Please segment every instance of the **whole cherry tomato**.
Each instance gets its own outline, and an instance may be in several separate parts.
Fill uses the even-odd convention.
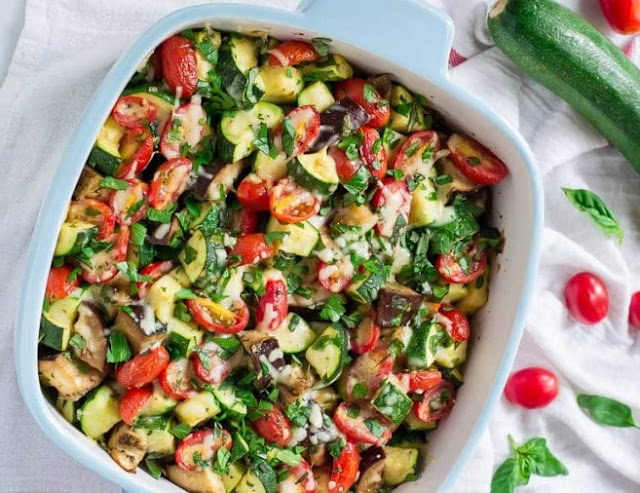
[[[506,384],[504,392],[506,397],[510,402],[521,406],[528,409],[544,407],[551,403],[556,397],[558,393],[558,380],[554,373],[543,368],[531,367],[517,371],[510,376]]]
[[[164,78],[172,92],[178,95],[182,98],[190,98],[195,91],[198,80],[196,51],[191,41],[180,35],[176,35],[164,41],[160,47],[160,54],[162,62],[162,71]]]
[[[629,314],[628,318],[630,325],[637,329],[640,329],[640,291],[633,293],[631,300],[629,308]]]
[[[592,325],[598,323],[607,316],[609,308],[609,299],[606,287],[600,278],[589,272],[580,272],[569,279],[566,285],[564,293],[566,306],[571,316],[576,320],[584,324]]]
[[[343,493],[349,491],[357,479],[360,465],[360,457],[357,446],[351,442],[347,442],[339,456],[333,462],[331,475],[329,483],[329,493]]]

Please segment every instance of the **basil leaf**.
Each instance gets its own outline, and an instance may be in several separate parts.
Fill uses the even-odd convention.
[[[310,40],[312,44],[317,53],[321,56],[326,56],[329,52],[329,48],[332,40],[329,38],[317,37]]]
[[[580,211],[588,214],[596,225],[607,235],[616,235],[621,243],[624,235],[624,234],[617,220],[602,199],[594,193],[588,190],[582,189],[576,189],[562,188],[563,192],[574,207]]]
[[[115,190],[125,190],[129,184],[125,181],[110,176],[106,176],[101,179],[99,186],[102,188],[105,188]]]
[[[131,358],[132,353],[125,336],[120,332],[116,331],[111,334],[109,338],[109,346],[107,350],[106,359],[107,363],[118,363],[126,361]]]
[[[153,478],[157,480],[161,477],[162,473],[162,469],[154,459],[146,458],[145,463],[150,474]]]
[[[177,438],[181,440],[183,439],[190,434],[191,430],[191,428],[187,425],[183,423],[182,423],[175,426],[168,431]]]
[[[544,438],[534,438],[517,448],[518,456],[527,458],[530,469],[530,473],[541,476],[548,476],[567,475],[568,471],[564,465],[552,454],[548,447]]]
[[[579,394],[577,398],[578,405],[595,421],[600,424],[617,427],[633,427],[640,428],[634,421],[631,408],[627,405],[616,400],[607,397],[595,395]]]
[[[520,471],[518,461],[514,458],[509,458],[502,463],[495,471],[492,478],[490,493],[512,493],[518,484],[520,477]]]

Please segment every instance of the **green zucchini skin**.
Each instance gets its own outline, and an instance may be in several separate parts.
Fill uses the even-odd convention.
[[[495,43],[520,69],[568,103],[614,144],[635,169],[640,173],[640,70],[624,55],[622,51],[586,21],[570,10],[550,0],[498,0],[489,13],[488,26]]]

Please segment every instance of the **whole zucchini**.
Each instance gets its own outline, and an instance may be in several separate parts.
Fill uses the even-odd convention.
[[[639,173],[640,171],[640,71],[623,53],[619,48],[578,15],[550,0],[498,0],[489,13],[488,26],[496,45],[523,71],[567,102],[580,114],[590,122],[610,141],[614,144]]]

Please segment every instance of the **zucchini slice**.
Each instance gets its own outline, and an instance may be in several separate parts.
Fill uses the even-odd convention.
[[[133,96],[141,97],[154,105],[157,109],[156,130],[156,135],[161,135],[166,123],[171,117],[174,109],[174,105],[170,100],[173,100],[173,96],[169,96],[169,101],[165,98],[159,96],[150,92],[137,92],[130,94]]]
[[[173,316],[175,305],[175,294],[182,289],[182,285],[170,274],[166,274],[152,284],[146,296],[146,301],[154,310],[155,315],[158,320],[166,325]]]
[[[153,392],[150,399],[140,412],[141,416],[159,416],[169,412],[175,408],[177,404],[176,400],[166,395],[162,389],[158,384],[154,384]]]
[[[64,396],[58,395],[55,406],[69,423],[75,424],[78,407],[78,403],[70,400],[64,399]]]
[[[80,299],[71,297],[66,297],[55,302],[42,315],[40,327],[40,343],[44,345],[63,352],[67,349],[75,321],[77,317]]]
[[[206,390],[198,393],[181,402],[176,406],[174,411],[178,419],[189,426],[193,427],[206,421],[212,417],[220,413],[221,409],[214,395],[210,391]]]
[[[372,404],[380,413],[397,425],[401,424],[404,419],[411,409],[413,402],[394,380],[388,378],[383,381],[375,395]]]
[[[349,296],[356,301],[363,304],[370,304],[377,298],[380,288],[385,284],[387,276],[387,270],[381,262],[377,262],[378,266],[375,271],[370,271],[363,274],[364,277],[354,282],[348,287],[346,291]]]
[[[114,175],[120,165],[122,158],[119,148],[120,143],[126,132],[126,128],[119,126],[111,116],[106,121],[99,133],[94,146],[89,156],[87,161],[89,165],[97,169],[104,174],[109,175]]]
[[[426,124],[424,111],[420,105],[414,103],[415,97],[406,88],[400,85],[394,84],[392,87],[390,101],[391,108],[390,125],[393,130],[399,132],[408,133],[429,128]],[[414,111],[415,117],[410,118],[410,111]],[[413,120],[413,126],[409,128],[411,120]]]
[[[414,331],[406,352],[408,359],[409,366],[414,369],[423,369],[432,366],[434,363],[445,368],[452,368],[461,364],[466,360],[467,343],[454,341],[442,327],[438,323],[432,322],[426,322],[417,327]]]
[[[417,470],[417,465],[419,456],[419,452],[417,448],[405,448],[386,446],[385,449],[386,458],[385,465],[383,472],[383,480],[386,486],[395,486],[408,481],[415,479]]]
[[[207,53],[204,53],[205,46],[212,53],[219,49],[222,43],[222,38],[221,33],[211,30],[207,30],[205,31],[197,32],[194,37],[195,39],[197,68],[198,74],[198,79],[202,81],[210,81],[209,72],[213,71],[215,67],[207,58]]]
[[[96,440],[100,438],[121,420],[118,399],[113,389],[105,384],[96,389],[93,393],[88,396],[81,409],[80,423],[82,431],[88,436]]]
[[[349,79],[353,76],[353,69],[343,56],[336,54],[331,54],[317,62],[301,65],[300,68],[304,76],[304,79],[310,81],[337,81]]]
[[[232,492],[237,486],[241,480],[246,471],[246,466],[242,462],[238,461],[230,465],[226,474],[222,475],[221,478],[225,488],[225,491],[228,493]]]
[[[256,87],[263,93],[261,100],[273,103],[282,104],[288,104],[295,103],[298,95],[304,87],[303,77],[301,72],[294,67],[285,67],[278,65],[274,66],[270,65],[265,65],[260,68],[255,80]]]
[[[273,468],[267,464],[264,460],[259,459],[254,462],[246,473],[242,478],[236,487],[235,492],[238,493],[275,493],[277,490],[277,476]]]
[[[258,65],[258,51],[255,39],[235,34],[233,34],[223,43],[220,49],[218,63],[216,69],[218,73],[222,75],[222,82],[226,90],[230,96],[240,103],[247,80],[247,76],[250,70]]]
[[[66,222],[62,224],[59,232],[54,252],[54,256],[62,256],[73,255],[81,251],[97,234],[97,226],[89,223],[79,222]]]
[[[409,226],[416,227],[443,224],[451,221],[455,214],[455,210],[453,206],[446,206],[446,198],[438,194],[432,180],[436,176],[436,172],[433,167],[429,176],[422,180],[414,190],[412,194],[411,206],[409,218]]]
[[[200,230],[196,230],[186,244],[183,250],[179,255],[179,259],[187,276],[196,287],[204,287],[219,280],[227,260],[227,254],[221,237],[217,235],[211,235],[207,236]]]
[[[287,155],[283,152],[279,153],[275,158],[272,158],[268,155],[260,151],[256,153],[253,165],[253,171],[260,179],[269,179],[275,181],[279,180],[287,176]]]
[[[247,414],[247,405],[237,396],[233,387],[229,385],[220,385],[222,386],[213,387],[213,394],[222,408],[228,412],[238,417],[241,417]]]
[[[167,340],[166,345],[169,352],[173,357],[188,357],[193,350],[201,343],[204,337],[204,332],[172,316],[167,323]]]
[[[277,251],[294,254],[303,257],[309,256],[317,244],[320,237],[318,230],[312,224],[307,221],[294,224],[282,224],[272,216],[266,226],[266,233],[281,232],[286,234],[282,238],[274,241],[274,246]]]
[[[334,104],[335,100],[328,86],[323,81],[318,81],[309,85],[302,90],[298,96],[298,105],[301,106],[310,105],[314,106],[319,113],[322,113]]]
[[[308,189],[323,195],[329,195],[335,191],[339,183],[339,179],[336,168],[336,164],[332,157],[328,155],[326,148],[316,153],[299,155],[288,163],[288,170],[290,174],[299,184]]]
[[[337,380],[342,371],[347,354],[348,348],[348,340],[345,330],[340,326],[332,326],[326,328],[311,346],[305,351],[305,356],[310,365],[316,372],[325,386],[330,384]]]
[[[283,352],[288,354],[293,353],[298,353],[305,350],[317,339],[317,335],[303,318],[294,313],[289,313],[283,323],[275,330],[269,334],[278,340],[278,343]]]

